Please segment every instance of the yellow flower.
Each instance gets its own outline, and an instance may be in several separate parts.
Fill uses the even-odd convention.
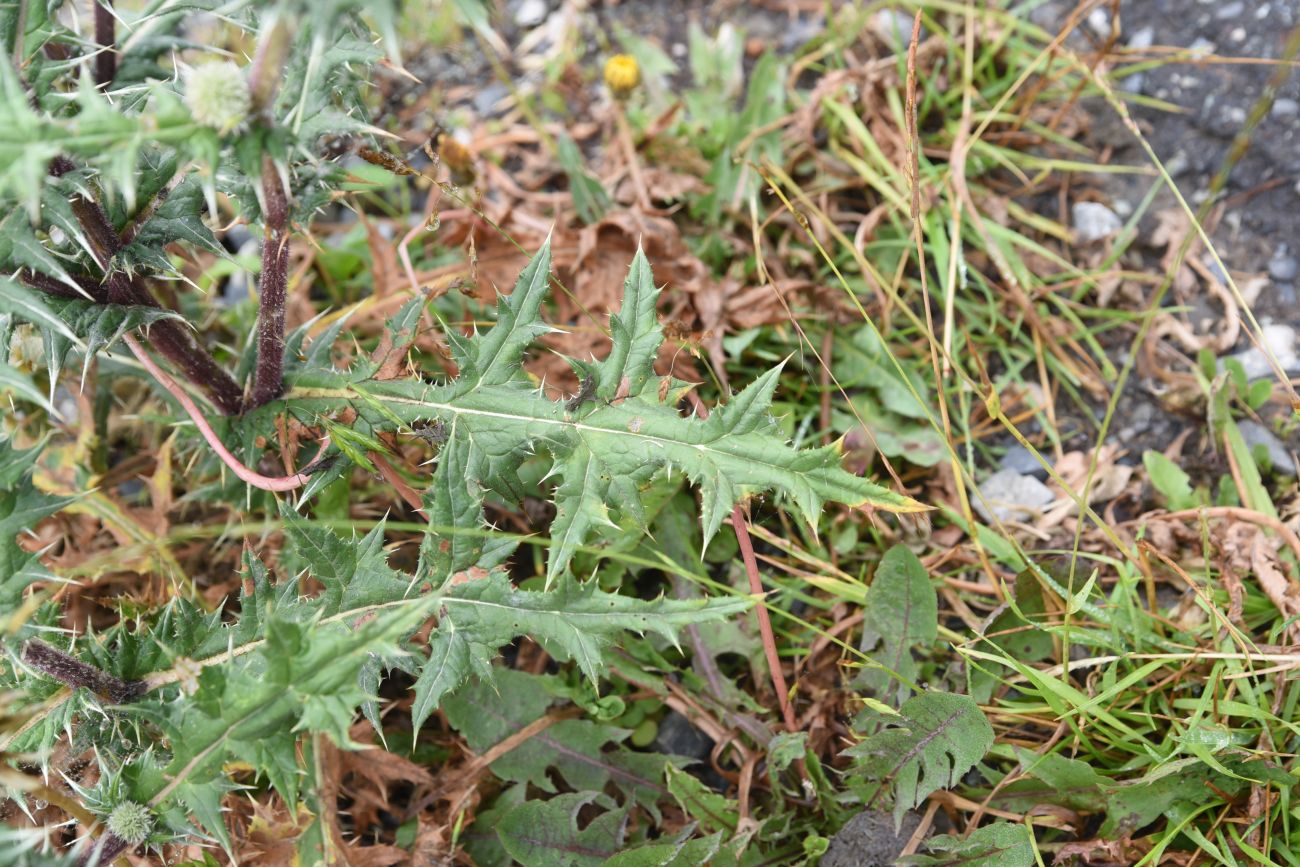
[[[609,58],[604,67],[604,81],[616,98],[626,98],[636,88],[640,81],[640,72],[636,59],[630,55],[624,54],[618,54]]]

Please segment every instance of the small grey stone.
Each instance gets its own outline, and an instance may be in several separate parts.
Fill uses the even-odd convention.
[[[781,35],[781,46],[783,51],[794,51],[825,31],[825,19],[821,16],[809,16],[811,17],[797,19],[788,26]]]
[[[1229,283],[1229,278],[1225,270],[1215,258],[1207,255],[1202,261],[1206,268],[1215,279],[1222,285],[1226,287]]]
[[[1146,402],[1139,402],[1123,414],[1129,428],[1138,434],[1144,433],[1150,428],[1155,416],[1155,411],[1152,405]]]
[[[1111,28],[1111,16],[1106,9],[1099,7],[1093,9],[1089,14],[1086,20],[1088,27],[1098,36],[1104,37],[1109,35]]]
[[[240,223],[236,223],[226,230],[224,237],[225,242],[230,249],[237,251],[254,238],[247,225]]]
[[[1273,279],[1284,282],[1294,280],[1300,271],[1300,265],[1294,257],[1284,255],[1280,256],[1276,255],[1268,263],[1268,272]]]
[[[1184,150],[1180,149],[1166,162],[1166,169],[1172,177],[1178,177],[1187,171],[1191,166],[1187,155]],[[1140,92],[1140,89],[1130,88],[1135,92]]]
[[[1145,73],[1139,72],[1131,75],[1122,80],[1120,86],[1122,90],[1135,94],[1141,94],[1145,92],[1146,77]]]
[[[1215,17],[1220,20],[1226,20],[1239,18],[1245,10],[1245,3],[1241,0],[1233,0],[1233,2],[1224,3],[1215,12]]]
[[[1254,452],[1256,446],[1262,446],[1266,451],[1269,460],[1275,472],[1292,477],[1296,477],[1295,461],[1287,448],[1269,429],[1258,423],[1251,420],[1238,421],[1238,428],[1247,446]]]
[[[670,711],[660,723],[655,741],[655,748],[664,753],[683,756],[703,761],[711,752],[714,742],[683,715],[675,711]]]
[[[1021,522],[1031,518],[1055,499],[1053,493],[1039,479],[1021,474],[1012,469],[1001,469],[986,479],[979,487],[980,496],[975,499],[973,505],[984,519],[991,522],[995,520]]]
[[[1264,344],[1285,372],[1291,373],[1300,371],[1300,359],[1297,355],[1296,346],[1296,329],[1288,325],[1275,323],[1263,326],[1261,330]],[[1228,356],[1241,363],[1248,380],[1273,377],[1275,372],[1267,354],[1258,346],[1251,346],[1248,350]]]
[[[515,10],[514,19],[517,26],[524,28],[531,28],[543,23],[549,11],[546,0],[522,0]]]
[[[879,811],[865,811],[850,819],[831,839],[827,850],[820,860],[821,867],[887,867],[896,863],[902,850],[920,823],[920,816],[916,812],[910,811],[904,815],[901,827],[895,832],[893,819],[890,813]]]
[[[241,303],[249,298],[249,280],[247,271],[240,269],[231,273],[222,286],[220,294],[217,299],[218,306],[227,307]]]
[[[1286,97],[1282,97],[1275,100],[1271,109],[1271,114],[1276,117],[1291,117],[1300,113],[1300,101]]]
[[[473,100],[473,110],[479,115],[485,117],[491,115],[497,103],[508,94],[508,87],[498,82],[494,82],[487,85],[477,92]]]
[[[913,16],[901,11],[892,9],[882,9],[877,12],[873,20],[874,28],[889,41],[905,46],[910,43],[913,23]],[[926,32],[922,27],[920,39],[925,40]]]
[[[1030,22],[1043,29],[1055,28],[1059,29],[1059,24],[1063,17],[1063,12],[1059,4],[1050,1],[1034,6],[1027,12]]]
[[[1145,26],[1133,32],[1128,41],[1128,47],[1137,50],[1144,50],[1151,47],[1154,43],[1155,32],[1153,27]]]
[[[1018,443],[1016,443],[1009,447],[999,463],[1000,469],[1013,471],[1021,475],[1034,477],[1041,481],[1046,479],[1048,475],[1047,471],[1029,449]]]
[[[1076,245],[1085,245],[1108,237],[1119,231],[1123,225],[1121,218],[1107,206],[1096,202],[1075,202],[1071,211]]]
[[[125,481],[116,486],[115,493],[123,500],[129,501],[144,494],[146,489],[143,481],[137,478],[133,478]]]

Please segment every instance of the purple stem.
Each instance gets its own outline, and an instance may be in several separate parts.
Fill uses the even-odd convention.
[[[94,7],[94,23],[95,39],[100,48],[95,59],[95,78],[97,86],[103,88],[111,83],[116,73],[115,26],[115,20],[111,10],[111,0],[92,0]]]
[[[270,156],[263,155],[262,171],[264,237],[262,248],[262,264],[260,282],[258,353],[254,382],[247,408],[256,408],[280,397],[284,392],[283,375],[285,316],[288,270],[288,201],[276,167]]]
[[[115,704],[125,704],[140,698],[148,690],[143,680],[127,681],[102,671],[41,641],[33,639],[27,642],[22,651],[22,658],[26,663],[70,687],[87,689],[108,699]]]
[[[109,865],[131,847],[130,843],[122,838],[110,832],[102,836],[87,849],[77,860],[77,867],[88,867],[88,865]]]
[[[237,415],[242,407],[242,392],[235,380],[194,340],[189,330],[183,324],[170,320],[162,320],[150,326],[148,339],[155,348],[182,371],[186,378],[202,389],[222,415]],[[81,195],[73,195],[70,201],[71,208],[85,231],[97,263],[106,275],[101,288],[91,293],[93,298],[101,303],[130,304],[159,308],[159,304],[140,282],[112,269],[112,258],[122,250],[122,243],[101,207],[95,202]],[[51,161],[49,173],[57,177],[75,169],[74,164],[65,157],[56,157]]]

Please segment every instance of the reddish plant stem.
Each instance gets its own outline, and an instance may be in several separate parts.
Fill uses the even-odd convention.
[[[246,483],[263,490],[282,492],[294,490],[306,484],[312,474],[306,471],[283,477],[269,477],[256,472],[245,465],[227,449],[188,394],[176,384],[174,380],[154,362],[138,341],[130,334],[125,334],[123,339],[147,371],[180,403],[211,447],[236,476]],[[312,464],[319,460],[329,446],[330,441],[328,437],[322,440],[320,448]]]
[[[95,40],[99,47],[95,65],[95,80],[98,87],[103,88],[112,82],[116,72],[115,20],[111,10],[111,0],[92,0],[94,8],[94,22]]]
[[[762,641],[780,706],[786,730],[793,733],[799,731],[779,657],[769,615],[765,606],[761,602],[755,608],[759,624]],[[747,524],[739,503],[733,507],[732,522],[749,580],[751,592],[757,595],[764,593]]]
[[[798,731],[798,724],[789,697],[789,693],[780,661],[773,629],[767,609],[760,599],[755,609],[759,625],[761,638],[775,689],[781,709],[786,730],[792,733]],[[740,506],[736,503],[732,512],[732,525],[739,545],[752,593],[761,596],[764,592],[747,524]],[[709,417],[709,409],[692,390],[688,396],[697,415],[702,418]],[[803,764],[801,759],[798,763],[802,776]]]
[[[193,338],[187,328],[179,322],[164,320],[151,326],[149,337],[151,344],[201,389],[223,415],[236,415],[242,408],[242,393],[237,383]],[[131,304],[160,308],[159,304],[141,283],[112,270],[112,259],[123,247],[107,216],[97,203],[81,195],[72,195],[70,205],[89,241],[92,252],[105,277],[101,284],[81,284],[95,301],[102,303]],[[74,164],[65,157],[56,157],[50,163],[50,174],[57,177],[75,169]]]
[[[261,275],[259,286],[258,354],[254,381],[247,408],[256,408],[280,397],[283,392],[283,371],[285,316],[288,268],[288,202],[279,174],[272,159],[264,154],[262,168],[262,182],[264,214],[264,232]]]
[[[22,660],[42,672],[72,688],[84,688],[107,698],[115,704],[125,704],[141,697],[146,691],[144,680],[127,681],[102,671],[42,641],[33,639],[27,642],[22,651]]]

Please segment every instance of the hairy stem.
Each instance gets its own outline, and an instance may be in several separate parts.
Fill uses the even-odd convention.
[[[73,688],[85,688],[107,698],[115,704],[126,704],[144,695],[147,689],[143,681],[126,681],[98,669],[39,640],[31,640],[23,647],[22,658],[28,665]]]
[[[248,402],[248,408],[256,408],[280,397],[284,392],[283,376],[284,338],[288,264],[288,204],[285,191],[273,161],[269,156],[263,156],[262,183],[265,228],[262,250],[262,264],[259,291],[258,355],[253,387]]]
[[[95,80],[98,87],[103,88],[111,83],[116,73],[116,55],[115,20],[111,10],[111,0],[92,0],[94,8],[94,26],[95,40],[99,47],[95,65]]]
[[[285,477],[269,477],[258,473],[245,465],[227,449],[188,394],[176,384],[174,380],[154,362],[138,341],[129,333],[122,338],[144,367],[183,407],[203,436],[219,457],[240,479],[253,486],[265,490],[279,492],[294,490],[306,484],[310,476],[311,465],[304,471]],[[322,440],[321,447],[312,463],[318,461],[328,447],[330,442],[328,437]]]
[[[242,409],[242,393],[237,383],[193,337],[184,325],[172,321],[160,321],[150,330],[149,341],[202,390],[223,415],[235,415]],[[159,304],[140,282],[112,269],[112,260],[123,246],[104,211],[94,200],[75,194],[70,201],[71,208],[85,232],[95,260],[106,276],[100,285],[84,285],[94,301],[102,303],[133,304],[159,308]],[[58,178],[76,167],[68,158],[59,156],[51,161],[49,173]]]

